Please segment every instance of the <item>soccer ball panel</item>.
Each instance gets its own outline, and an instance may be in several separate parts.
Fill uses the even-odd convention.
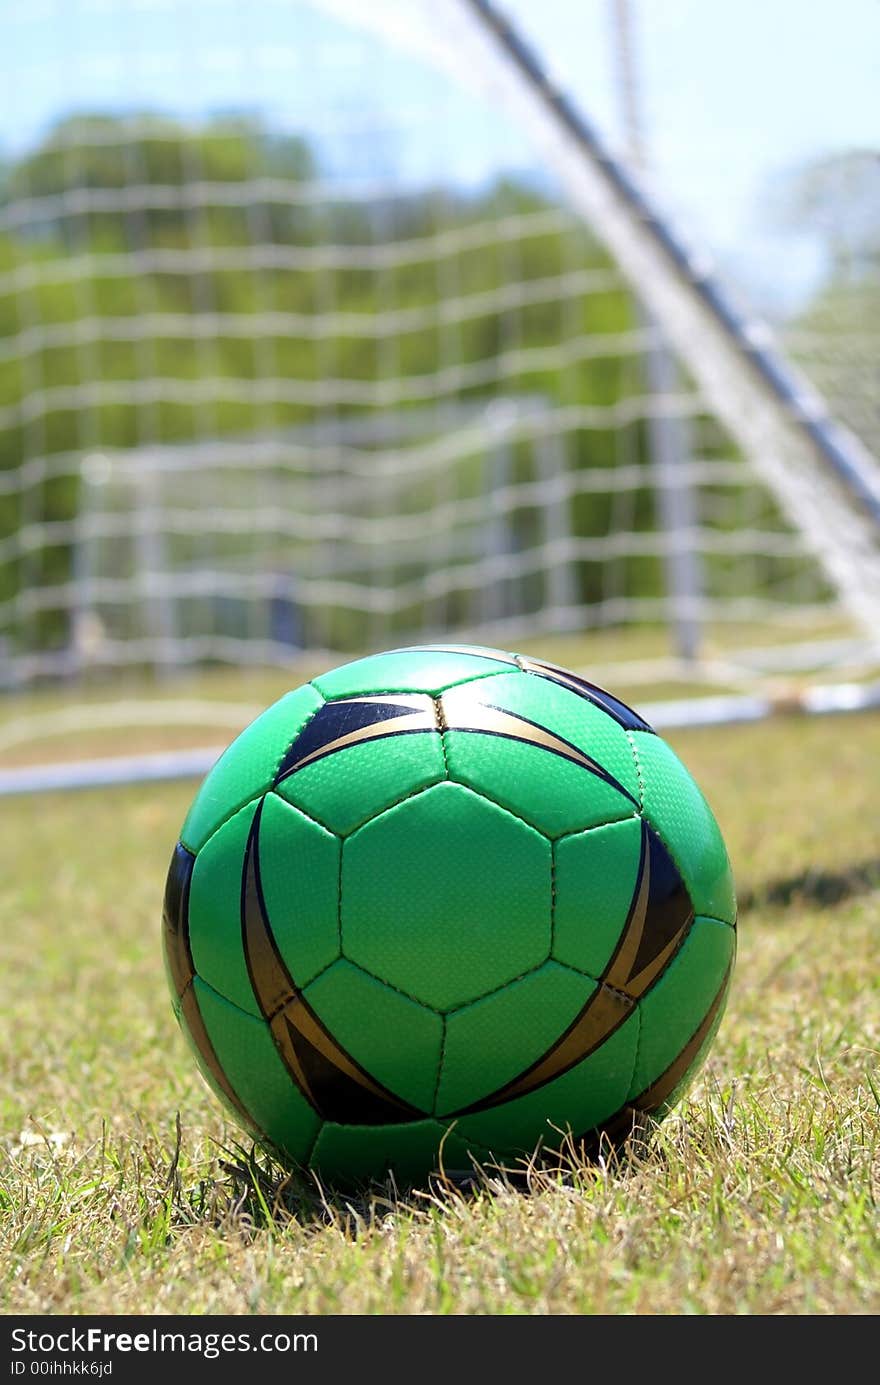
[[[511,656],[497,655],[488,656],[476,648],[472,650],[463,647],[456,649],[431,648],[393,650],[351,662],[316,678],[312,683],[326,699],[372,694],[402,692],[420,692],[436,696],[455,684],[468,679],[497,672],[506,666]]]
[[[375,741],[349,745],[307,764],[280,781],[277,793],[338,834],[347,835],[377,814],[417,791],[443,779],[446,773],[440,734],[438,730],[386,735],[379,747]]]
[[[565,687],[537,674],[516,669],[452,689],[442,696],[443,719],[450,730],[467,725],[471,704],[499,709],[523,721],[522,735],[545,747],[549,753],[565,755],[567,748],[581,753],[576,763],[592,762],[637,803],[639,786],[634,756],[625,730],[607,711],[573,689]],[[534,736],[533,727],[550,734]],[[510,732],[515,733],[515,722],[510,722]]]
[[[716,920],[696,917],[681,947],[657,983],[639,1002],[639,1013],[641,1028],[637,1062],[634,1070],[629,1096],[635,1099],[654,1083],[686,1052],[689,1041],[694,1037],[721,992],[734,959],[736,934],[732,926]],[[689,1082],[697,1068],[692,1059],[677,1084],[686,1077]]]
[[[338,838],[271,792],[263,801],[259,830],[259,870],[262,893],[275,944],[295,985],[301,988],[338,957],[340,948],[338,898],[341,844]]]
[[[576,830],[622,819],[638,810],[638,785],[633,752],[623,729],[607,713],[586,698],[543,677],[517,670],[454,687],[440,698],[447,763],[452,778],[484,794],[553,838]]]
[[[700,789],[686,768],[665,741],[653,735],[632,731],[631,737],[637,753],[644,788],[643,811],[649,823],[655,827],[677,865],[690,894],[695,912],[733,924],[736,918],[736,903],[731,868],[726,848],[716,820]]]
[[[450,1113],[471,1105],[513,1080],[536,1060],[565,1031],[595,989],[593,981],[551,961],[535,971],[448,1016],[436,1108],[439,1115]]]
[[[381,1084],[400,1098],[427,1113],[433,1109],[443,1037],[443,1022],[441,1017],[367,974],[349,962],[344,960],[336,963],[305,989],[305,998],[327,1030],[348,1053],[357,1054],[358,1062]]]
[[[278,1053],[267,1024],[245,1013],[219,996],[197,977],[193,986],[199,1009],[221,1070],[259,1135],[294,1161],[305,1162],[321,1120],[292,1080]],[[217,1086],[210,1069],[200,1055],[202,1071],[217,1091]],[[228,1107],[229,1099],[221,1089],[220,1094]]]
[[[470,1172],[473,1168],[473,1151],[479,1157],[488,1153],[438,1122],[427,1119],[402,1126],[351,1126],[328,1122],[322,1128],[310,1160],[324,1179],[345,1185],[373,1178],[383,1178],[391,1168],[397,1178],[404,1180],[422,1179],[427,1171],[443,1167],[449,1171]]]
[[[731,987],[733,973],[731,969],[701,1023],[682,1051],[658,1079],[647,1089],[635,1094],[632,1099],[632,1108],[648,1111],[653,1119],[659,1121],[672,1109],[686,1092],[706,1060],[725,1011]]]
[[[209,838],[196,856],[190,885],[188,918],[189,940],[195,971],[212,989],[242,1010],[259,1017],[261,1012],[253,991],[242,946],[241,894],[242,890],[242,865],[258,804],[252,802],[234,815]]]
[[[281,698],[258,717],[227,748],[206,776],[185,819],[181,832],[181,841],[191,852],[198,852],[214,831],[236,811],[268,790],[287,749],[309,719],[322,704],[322,699],[312,686],[305,685]]]
[[[642,826],[639,819],[631,816],[626,820],[567,836],[555,845],[555,916],[552,955],[558,960],[597,978],[604,972],[621,938],[630,908],[639,872],[642,844]]]
[[[567,1135],[579,1138],[616,1115],[625,1104],[636,1059],[639,1031],[637,1013],[632,1012],[593,1052],[555,1079],[526,1094],[473,1114],[462,1115],[456,1122],[456,1130],[464,1140],[474,1139],[498,1152],[514,1149],[524,1153],[533,1149],[539,1140],[549,1148],[558,1148]]]
[[[411,997],[441,1012],[465,1004],[540,964],[549,956],[551,908],[551,851],[549,842],[526,824],[461,785],[442,782],[371,820],[343,843],[341,899],[343,955]]]
[[[551,838],[584,828],[631,816],[636,805],[612,786],[577,765],[536,745],[529,745],[495,734],[449,729],[444,738],[449,777],[488,798]]]

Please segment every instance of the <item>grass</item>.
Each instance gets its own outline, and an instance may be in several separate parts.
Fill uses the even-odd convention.
[[[729,1007],[710,1056],[690,1094],[647,1143],[593,1167],[571,1159],[555,1170],[486,1171],[467,1189],[437,1179],[417,1190],[376,1184],[354,1198],[288,1176],[240,1136],[201,1081],[172,1018],[159,952],[158,919],[167,860],[195,785],[179,784],[0,801],[4,962],[0,982],[3,1048],[0,1306],[8,1314],[194,1313],[391,1314],[876,1314],[880,1309],[878,1004],[880,717],[855,714],[668,735],[712,802],[731,851],[741,904],[739,957]]]

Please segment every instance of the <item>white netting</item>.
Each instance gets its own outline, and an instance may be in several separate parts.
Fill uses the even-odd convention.
[[[525,634],[631,625],[696,626],[702,633],[742,627],[745,642],[852,631],[815,520],[773,498],[774,472],[740,453],[687,371],[653,394],[646,385],[645,354],[658,333],[637,310],[618,268],[566,194],[528,120],[499,107],[493,86],[456,46],[462,14],[446,29],[442,4],[374,4],[365,26],[349,3],[198,0],[59,0],[13,14],[0,63],[7,98],[7,164],[0,200],[0,642],[6,683],[106,666],[281,661],[302,650],[346,651],[443,636],[513,640]],[[652,447],[652,419],[678,451],[671,511]],[[690,589],[670,595],[670,566],[687,549]],[[810,351],[840,360],[821,326],[810,327]]]

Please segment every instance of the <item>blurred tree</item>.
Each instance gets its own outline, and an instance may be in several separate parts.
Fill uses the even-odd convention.
[[[219,116],[196,128],[147,112],[122,117],[93,112],[64,119],[37,148],[10,166],[0,186],[0,339],[0,470],[17,470],[27,458],[63,455],[70,461],[34,469],[35,480],[0,490],[0,532],[12,536],[26,521],[50,525],[75,518],[79,504],[78,458],[86,451],[254,433],[320,419],[323,383],[358,386],[330,404],[336,418],[365,410],[358,397],[396,382],[403,409],[426,402],[419,385],[453,362],[448,402],[475,402],[498,394],[541,396],[549,405],[613,405],[633,392],[628,355],[588,349],[590,337],[623,334],[634,324],[630,297],[620,286],[582,296],[550,291],[504,297],[509,285],[557,281],[572,271],[610,267],[606,255],[583,226],[530,231],[511,240],[490,234],[465,237],[438,267],[430,238],[554,207],[548,195],[510,177],[473,192],[424,187],[390,199],[333,200],[321,196],[317,153],[304,138],[268,130],[246,115]],[[59,540],[0,563],[0,601],[28,586],[64,583],[72,576],[73,546]],[[573,434],[572,465],[611,466],[644,456],[643,424],[636,418],[615,427],[585,429]],[[573,522],[579,535],[606,534],[613,523],[609,493],[578,496]],[[389,240],[426,246],[426,252],[369,264],[322,253],[323,248],[377,245]],[[647,530],[655,525],[651,491],[633,496],[628,523]],[[37,621],[41,641],[62,644],[69,636],[59,615],[49,614]],[[595,563],[581,570],[581,599],[600,598],[604,576]],[[640,584],[660,591],[660,568],[645,558],[630,560]],[[479,460],[470,458],[456,482],[459,494],[479,493]],[[370,323],[415,314],[419,329],[371,333]],[[514,527],[527,536],[535,526],[532,516],[519,514]],[[293,257],[273,253],[288,246],[317,252]]]
[[[833,154],[811,162],[796,170],[782,182],[776,212],[777,219],[783,227],[799,231],[808,230],[819,237],[827,253],[831,279],[858,278],[880,272],[880,151],[864,149]]]
[[[836,415],[847,424],[880,456],[880,375],[877,361],[880,341],[880,150],[853,150],[814,161],[793,172],[782,184],[776,210],[777,219],[786,229],[810,232],[819,239],[825,253],[825,271],[815,294],[787,329],[788,347],[829,401]]]

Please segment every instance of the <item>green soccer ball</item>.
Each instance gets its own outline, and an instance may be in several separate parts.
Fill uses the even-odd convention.
[[[619,1144],[637,1124],[662,1117],[680,1097],[707,1053],[725,1007],[736,950],[736,905],[729,860],[717,823],[692,777],[662,738],[616,697],[553,664],[488,648],[430,646],[389,651],[341,666],[283,696],[246,727],[208,773],[186,817],[168,874],[163,923],[164,952],[174,1009],[206,1080],[244,1129],[286,1163],[347,1184],[390,1173],[408,1182],[477,1164],[518,1164],[538,1150]]]

